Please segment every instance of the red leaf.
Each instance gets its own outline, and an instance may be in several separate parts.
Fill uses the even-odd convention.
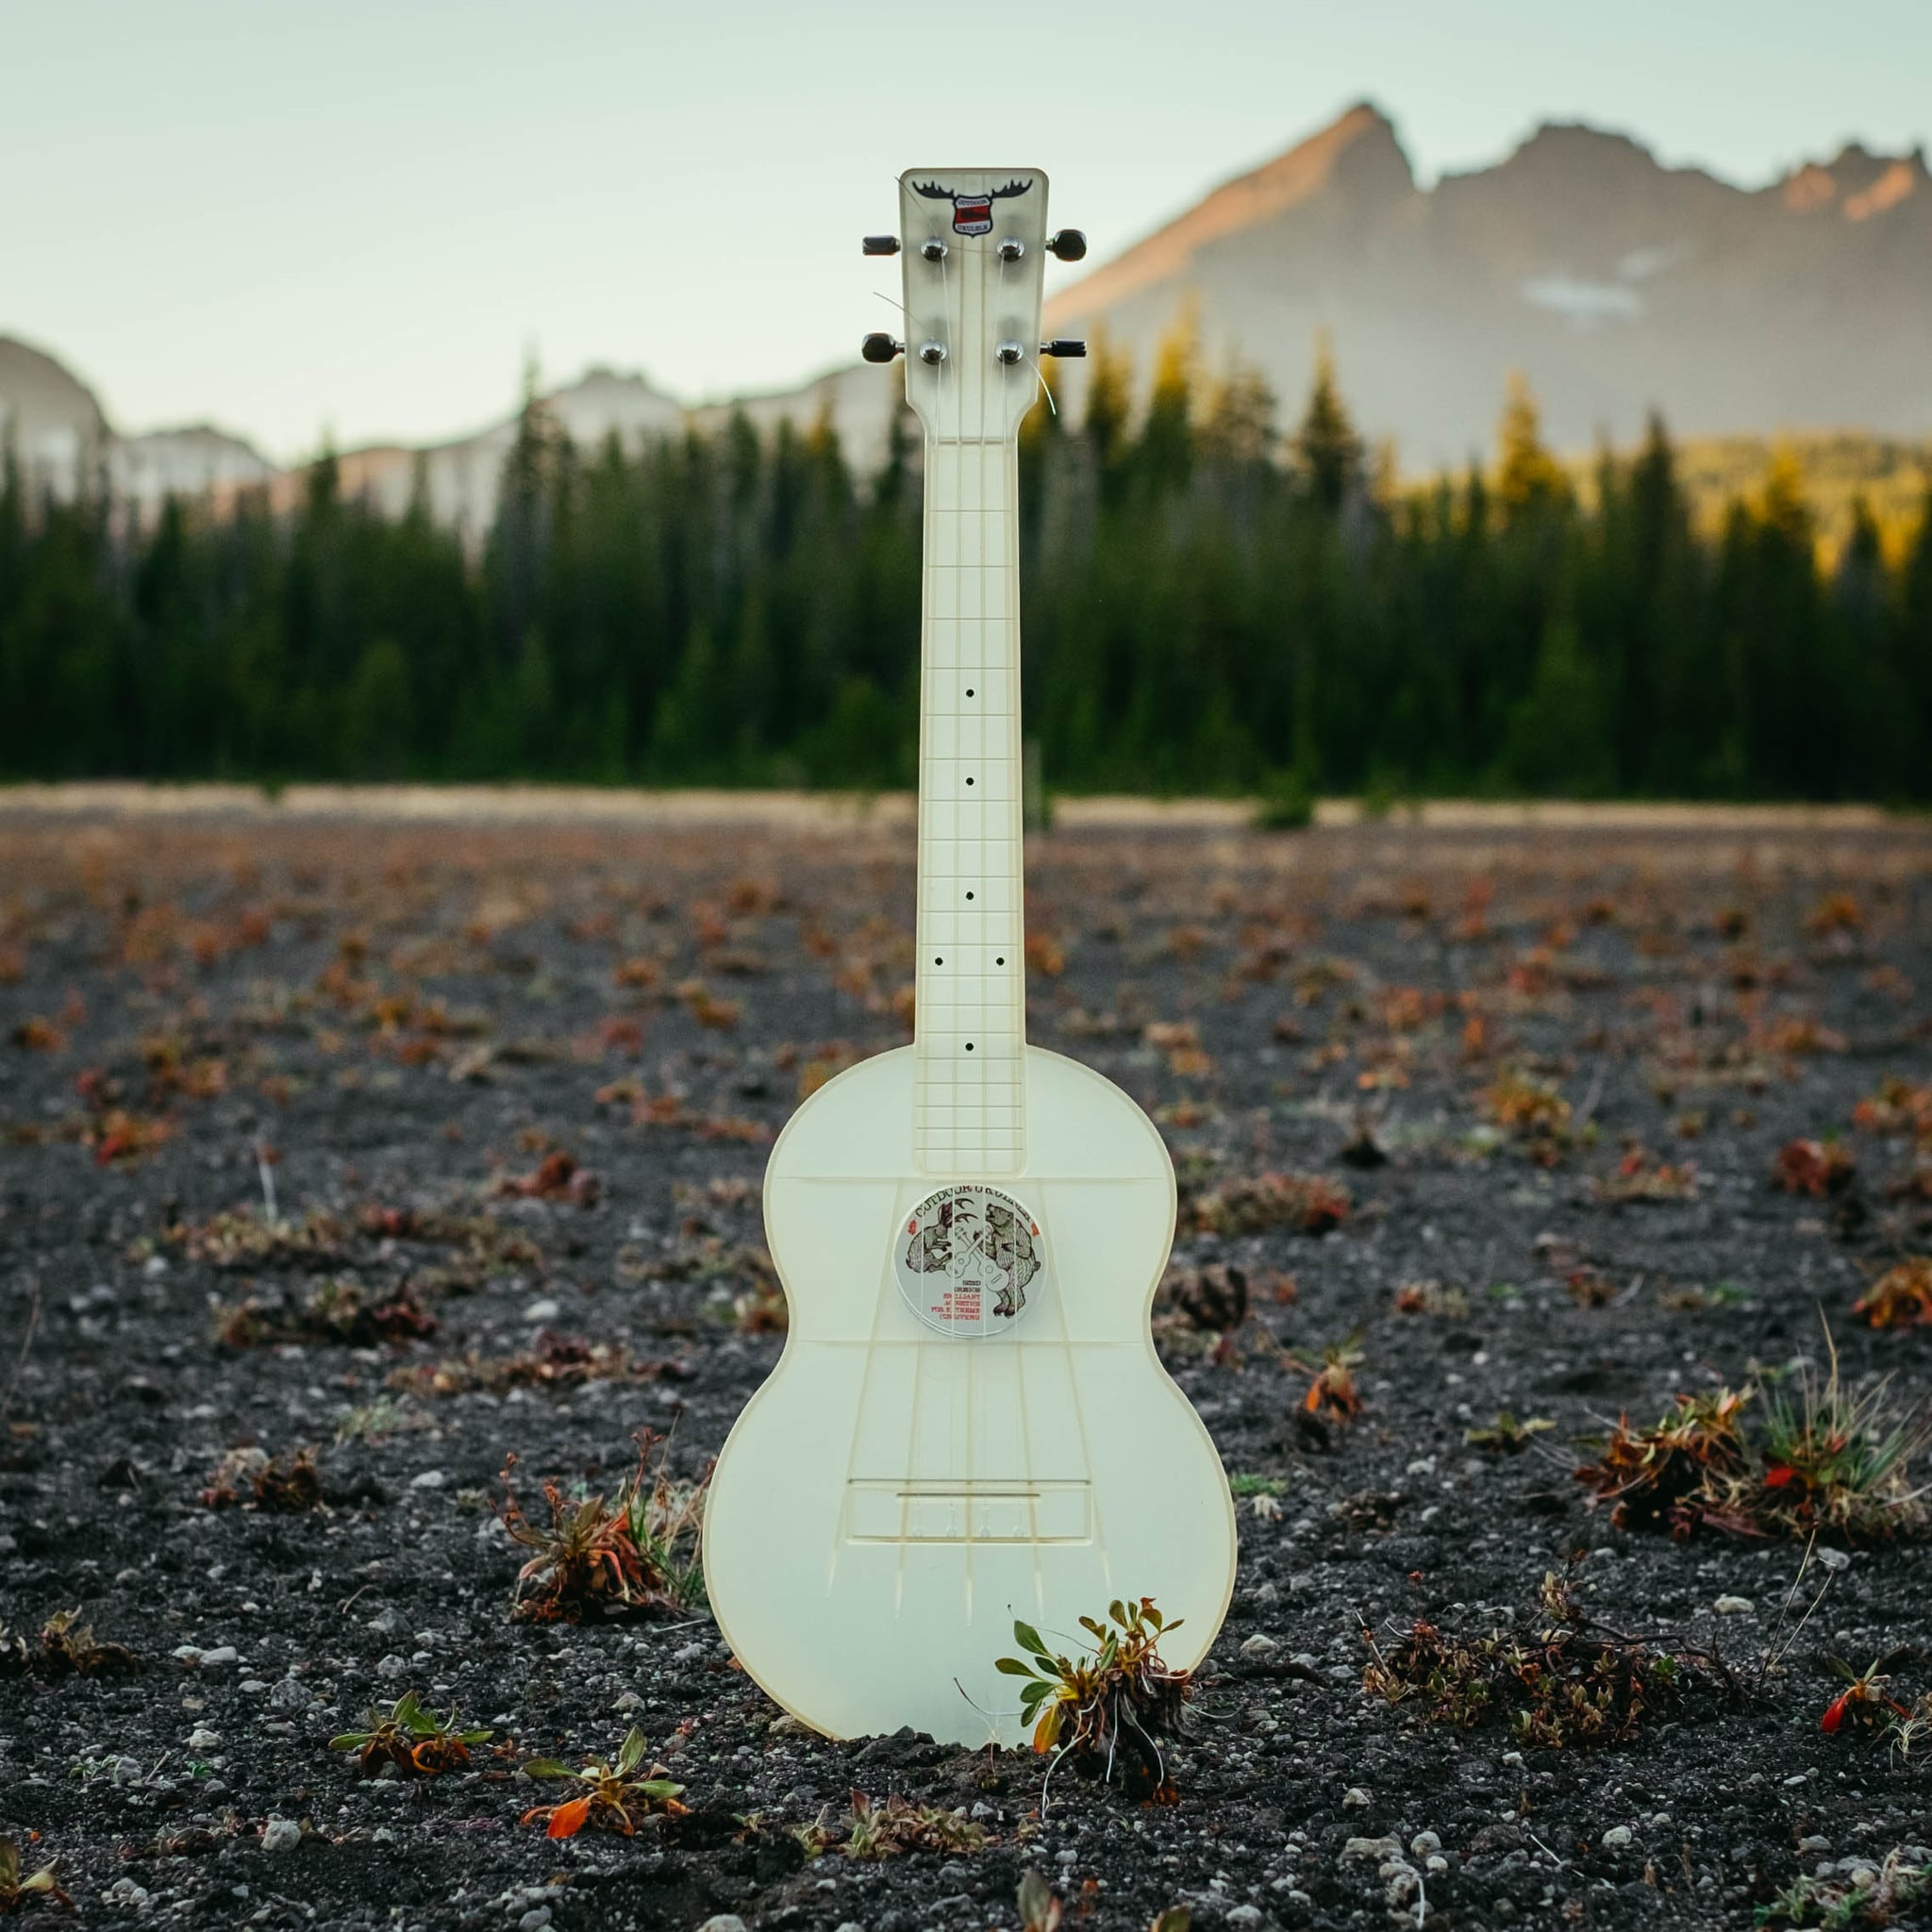
[[[546,1834],[549,1839],[555,1840],[572,1837],[583,1827],[591,1807],[592,1800],[589,1795],[558,1807],[552,1813]]]
[[[1821,1729],[1827,1733],[1836,1733],[1841,1725],[1851,1693],[1847,1691],[1835,1699],[1826,1708],[1821,1720]]]

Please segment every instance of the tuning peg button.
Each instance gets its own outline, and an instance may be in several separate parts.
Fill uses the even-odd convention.
[[[881,331],[867,334],[861,344],[861,356],[867,362],[881,364],[890,363],[904,351],[905,344]]]
[[[1082,260],[1088,252],[1087,238],[1082,230],[1069,228],[1057,231],[1048,239],[1047,247],[1059,260],[1069,262]]]
[[[869,257],[879,256],[888,257],[896,255],[900,250],[901,245],[899,238],[893,235],[868,235],[862,239],[862,253]]]
[[[1041,355],[1058,358],[1079,358],[1087,356],[1087,342],[1082,339],[1056,339],[1041,344]]]

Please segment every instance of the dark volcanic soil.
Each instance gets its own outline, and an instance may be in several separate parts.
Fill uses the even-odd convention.
[[[1796,1876],[1932,1857],[1932,1743],[1901,1759],[1867,1730],[1820,1731],[1835,1653],[1860,1668],[1887,1652],[1901,1700],[1932,1690],[1932,1551],[1909,1540],[1809,1569],[1778,1643],[1830,1584],[1778,1668],[1763,1668],[1803,1547],[1617,1531],[1572,1478],[1579,1436],[1824,1351],[1822,1309],[1853,1378],[1890,1371],[1899,1402],[1924,1409],[1932,1327],[1872,1331],[1852,1306],[1879,1268],[1932,1246],[1910,1137],[1853,1124],[1885,1076],[1932,1081],[1932,832],[1456,835],[1391,827],[1298,837],[1059,833],[1032,855],[1033,1037],[1107,1072],[1159,1118],[1192,1201],[1270,1169],[1342,1181],[1354,1207],[1337,1233],[1181,1234],[1177,1257],[1292,1276],[1224,1346],[1167,1314],[1162,1345],[1243,1491],[1241,1580],[1163,1807],[1058,1775],[1041,1818],[1041,1761],[891,1739],[832,1744],[781,1722],[700,1615],[535,1628],[508,1616],[517,1557],[493,1513],[500,1466],[608,1490],[630,1467],[634,1429],[674,1429],[671,1467],[695,1478],[780,1348],[754,1326],[764,1149],[808,1083],[906,1035],[910,846],[863,836],[14,820],[2,828],[0,1620],[29,1639],[64,1607],[138,1656],[139,1674],[94,1680],[0,1674],[0,1819],[34,1865],[54,1855],[85,1924],[696,1928],[715,1913],[761,1926],[904,1932],[1016,1924],[1015,1882],[1036,1866],[1067,1900],[1069,1925],[1134,1932],[1177,1903],[1203,1927],[1414,1924],[1416,1874],[1430,1924],[1743,1925]],[[1520,1748],[1506,1727],[1429,1727],[1363,1691],[1364,1623],[1392,1641],[1418,1615],[1467,1633],[1527,1614],[1544,1573],[1573,1560],[1581,1603],[1605,1623],[1723,1654],[1740,1685],[1607,1750]],[[686,1790],[689,1818],[554,1844],[518,1818],[558,1793],[515,1775],[528,1756],[608,1753],[634,1722]],[[408,1688],[495,1729],[467,1773],[365,1782],[326,1740]],[[784,1827],[844,1812],[850,1789],[966,1809],[991,1835],[979,1851],[810,1860]],[[525,1356],[541,1334],[628,1348],[626,1376],[458,1393],[394,1385],[413,1368]],[[316,1449],[325,1506],[291,1514],[199,1500],[226,1451]],[[406,1284],[437,1332],[375,1344],[276,1334],[331,1279],[379,1306]],[[1477,1097],[1512,1070],[1550,1081],[1572,1111],[1541,1151],[1488,1117]],[[1788,1140],[1838,1133],[1857,1165],[1849,1190],[1823,1199],[1774,1191],[1772,1160]],[[1363,1410],[1352,1424],[1303,1420],[1306,1366],[1355,1335]],[[211,1216],[263,1208],[263,1175],[312,1241],[257,1247]],[[1599,1191],[1639,1145],[1638,1174],[1695,1163],[1677,1198],[1620,1204]],[[1468,1442],[1501,1408],[1555,1424],[1516,1457]],[[546,1196],[508,1191],[560,1148],[593,1175]],[[1366,1119],[1387,1162],[1343,1160]],[[253,1296],[262,1335],[217,1324]]]

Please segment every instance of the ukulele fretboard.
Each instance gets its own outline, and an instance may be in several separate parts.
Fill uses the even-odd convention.
[[[1024,1024],[1016,460],[1013,440],[997,432],[983,439],[932,438],[926,443],[916,993],[915,1158],[924,1173],[997,1175],[1018,1173],[1024,1159]],[[959,398],[970,420],[974,398]]]

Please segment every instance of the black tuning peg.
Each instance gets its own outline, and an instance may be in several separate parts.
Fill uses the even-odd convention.
[[[1058,358],[1079,358],[1087,356],[1087,342],[1082,339],[1056,339],[1041,344],[1041,355]]]
[[[879,256],[888,257],[896,255],[900,250],[901,244],[898,237],[891,235],[868,235],[862,239],[862,251],[865,256],[871,257]]]
[[[1088,251],[1087,238],[1082,230],[1069,228],[1057,231],[1048,239],[1047,246],[1050,252],[1062,261],[1070,262],[1083,260]]]
[[[861,344],[861,356],[867,362],[881,364],[890,363],[904,351],[904,343],[882,332],[874,332],[866,335]]]

